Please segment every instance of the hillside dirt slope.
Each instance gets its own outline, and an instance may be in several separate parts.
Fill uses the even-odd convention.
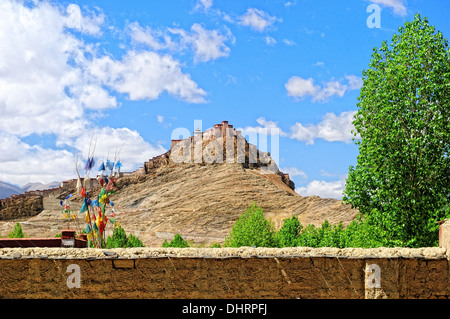
[[[153,168],[145,175],[133,175],[119,179],[117,193],[112,196],[115,206],[116,219],[128,233],[133,233],[139,237],[145,245],[159,247],[166,238],[169,242],[177,232],[194,245],[207,246],[213,243],[222,243],[230,231],[233,224],[251,203],[255,202],[263,208],[267,218],[273,221],[277,229],[281,226],[283,219],[296,215],[303,225],[313,224],[319,227],[326,218],[332,225],[342,221],[345,226],[357,215],[357,211],[335,199],[323,199],[316,196],[310,197],[302,197],[284,183],[279,175],[265,173],[259,168],[244,168],[243,164],[232,163],[228,164],[185,164],[171,165]],[[0,235],[5,237],[17,221],[21,221],[24,232],[30,237],[52,237],[66,227],[61,217],[61,213],[58,209],[60,195],[53,198],[45,198],[44,207],[50,208],[35,216],[18,220],[0,221]],[[85,226],[81,215],[71,226],[74,230],[81,230]],[[81,202],[79,196],[74,195],[72,207],[79,210]],[[112,231],[110,225],[107,234]]]

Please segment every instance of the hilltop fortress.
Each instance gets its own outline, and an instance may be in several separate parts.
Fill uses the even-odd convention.
[[[172,139],[170,150],[145,162],[141,168],[132,172],[121,172],[118,177],[136,177],[150,174],[156,169],[164,166],[168,166],[191,163],[202,165],[229,163],[240,163],[245,168],[256,169],[265,174],[277,174],[283,182],[294,191],[295,187],[288,174],[280,172],[275,162],[270,156],[270,152],[262,152],[258,150],[256,145],[247,142],[241,131],[237,130],[226,121],[222,122],[203,132],[198,128],[189,137],[181,139]],[[43,190],[29,191],[19,195],[13,195],[8,198],[0,200],[0,220],[8,220],[16,218],[33,216],[45,209],[60,209],[57,199],[62,199],[76,188],[77,179],[62,181],[60,187]],[[94,190],[100,187],[97,178],[91,178],[86,188]],[[256,134],[248,138],[256,143]]]
[[[256,145],[250,143],[243,137],[242,132],[233,128],[233,125],[228,124],[228,121],[222,121],[222,124],[216,124],[211,128],[203,132],[198,128],[194,131],[193,135],[183,139],[171,139],[171,149],[167,152],[151,159],[144,164],[141,173],[147,173],[150,169],[164,165],[187,163],[206,164],[235,163],[239,163],[243,164],[245,168],[261,168],[268,170],[272,173],[276,173],[279,171],[275,162],[270,156],[270,152],[262,152],[258,150]],[[250,142],[256,143],[256,133],[250,135]]]

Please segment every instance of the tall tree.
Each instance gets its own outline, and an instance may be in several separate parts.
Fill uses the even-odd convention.
[[[393,37],[389,47],[385,40],[379,49],[375,47],[368,69],[363,72],[363,85],[358,101],[358,110],[353,123],[355,127],[354,136],[359,134],[361,139],[356,142],[360,147],[356,167],[351,166],[343,196],[344,201],[359,209],[367,222],[377,229],[377,234],[387,246],[399,245],[413,247],[436,245],[438,238],[436,221],[447,217],[450,200],[450,159],[449,155],[450,141],[450,52],[446,38],[417,13],[413,22],[406,22]]]

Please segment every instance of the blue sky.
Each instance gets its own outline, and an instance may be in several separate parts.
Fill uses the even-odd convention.
[[[86,158],[92,135],[97,140],[95,155],[100,160],[112,156],[124,144],[120,155],[126,171],[137,169],[147,160],[169,149],[172,132],[177,128],[194,129],[194,120],[201,120],[203,131],[225,119],[236,127],[251,130],[271,127],[280,129],[278,167],[290,174],[300,194],[340,198],[349,166],[355,164],[358,150],[351,138],[352,120],[362,82],[362,71],[368,67],[372,52],[384,40],[390,41],[397,29],[419,12],[448,39],[450,35],[450,1],[398,0],[304,1],[300,0],[258,1],[191,0],[149,1],[22,1],[0,0],[0,180],[19,185],[34,182],[47,183],[76,177],[74,153],[81,152]],[[379,27],[370,28],[367,21],[379,10]],[[368,10],[369,5],[376,5],[375,9]]]

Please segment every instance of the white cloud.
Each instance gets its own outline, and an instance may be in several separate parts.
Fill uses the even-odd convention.
[[[305,96],[315,96],[320,90],[319,86],[314,85],[314,81],[312,78],[304,79],[297,76],[292,76],[285,85],[286,88],[289,96],[292,96],[297,98],[301,98]]]
[[[225,45],[225,41],[229,40],[229,36],[221,34],[216,30],[207,30],[203,28],[200,24],[195,23],[191,28],[191,33],[186,35],[184,38],[184,41],[192,46],[195,56],[195,61],[207,62],[208,61],[217,59],[221,57],[227,57],[230,52],[230,48]]]
[[[85,146],[86,137],[95,132],[102,141],[97,148],[105,152],[104,146],[113,149],[125,143],[121,157],[124,163],[124,169],[142,165],[142,161],[166,151],[161,146],[149,144],[135,131],[124,128],[96,128],[90,117],[90,110],[102,111],[119,105],[112,91],[129,94],[130,99],[156,99],[162,91],[188,102],[204,102],[205,92],[186,74],[182,72],[180,63],[170,56],[144,51],[137,53],[129,50],[121,60],[116,60],[107,55],[99,55],[95,45],[84,40],[82,35],[97,36],[101,34],[105,16],[101,13],[88,12],[73,4],[66,7],[54,6],[47,2],[30,2],[25,5],[21,1],[0,1],[0,179],[21,185],[30,182],[48,182],[75,177],[72,150],[81,151]],[[50,135],[55,138],[56,149],[25,143],[23,138],[32,134],[41,135]]]
[[[277,42],[275,38],[274,40],[274,38],[270,36],[266,36],[264,39],[267,45],[272,46],[274,46]]]
[[[283,39],[283,43],[289,46],[293,46],[296,45],[296,42],[292,40],[287,39]]]
[[[247,126],[244,128],[238,130],[241,130],[244,135],[247,134],[259,134],[274,135],[278,134],[280,136],[287,136],[287,134],[280,129],[277,122],[271,121],[266,120],[264,117],[261,117],[256,120],[259,125],[260,126]]]
[[[29,182],[37,182],[48,183],[56,180],[61,181],[76,177],[75,155],[67,150],[44,148],[37,145],[32,146],[22,141],[14,135],[0,131],[0,180],[5,181],[19,185],[23,185]],[[71,146],[82,153],[82,161],[87,158],[90,145],[92,153],[95,144],[94,156],[99,160],[114,159],[114,154],[120,151],[120,159],[123,165],[122,171],[132,171],[142,166],[145,160],[164,153],[166,149],[159,145],[154,146],[143,140],[138,132],[125,128],[102,127],[83,131],[81,135],[71,142]],[[93,177],[96,173],[98,165],[96,165],[89,176]],[[84,175],[84,167],[80,165],[80,174]]]
[[[325,83],[324,87],[321,88],[313,97],[312,101],[320,101],[324,102],[329,100],[329,98],[336,95],[336,96],[343,97],[348,87],[338,81],[330,81]]]
[[[358,77],[354,75],[346,75],[347,83],[346,85],[341,81],[327,81],[322,87],[318,85],[314,84],[314,79],[310,78],[306,79],[297,76],[293,76],[289,78],[285,85],[288,95],[293,97],[298,100],[299,100],[307,96],[311,96],[313,102],[327,102],[331,97],[336,96],[342,97],[349,90],[355,90],[361,88],[362,84],[362,80]]]
[[[265,29],[273,24],[277,19],[276,17],[270,15],[266,12],[255,8],[248,8],[246,13],[239,17],[239,24],[249,27],[257,31],[261,32]]]
[[[122,171],[130,171],[142,166],[144,161],[168,151],[160,145],[155,146],[150,144],[143,139],[138,132],[124,127],[120,128],[103,127],[101,128],[94,128],[81,135],[74,141],[73,146],[82,152],[83,159],[87,159],[89,148],[91,145],[91,153],[95,144],[95,149],[94,156],[99,160],[105,160],[107,159],[114,160],[114,155],[120,152],[119,158],[123,165]],[[92,171],[92,175],[97,172]]]
[[[345,188],[345,178],[340,180],[330,182],[321,180],[313,180],[307,185],[303,187],[298,187],[294,190],[302,196],[318,196],[323,198],[327,198],[342,199],[342,193]]]
[[[280,168],[280,170],[281,172],[289,174],[289,176],[291,179],[298,176],[302,178],[303,179],[307,179],[308,177],[306,173],[302,170],[297,168],[298,167],[282,167],[284,168]]]
[[[0,131],[0,180],[5,181],[19,185],[23,185],[31,181],[37,181],[47,183],[57,180],[63,180],[71,178],[75,175],[74,168],[74,160],[72,154],[65,150],[61,150],[45,149],[39,146],[32,146],[23,142],[17,136]]]
[[[341,142],[350,143],[354,137],[351,131],[354,129],[353,122],[356,111],[349,111],[347,112],[343,112],[339,115],[332,113],[326,113],[323,118],[322,121],[317,124],[313,125],[312,124],[306,125],[298,122],[292,126],[289,136],[291,139],[295,139],[306,142],[306,144],[314,144],[314,140],[318,138],[333,142]]]
[[[380,4],[390,8],[393,9],[394,13],[401,16],[405,16],[407,13],[407,9],[405,5],[403,0],[371,0],[369,1],[376,4]]]
[[[78,29],[77,30],[83,33],[94,35],[101,35],[101,25],[104,23],[105,17],[103,13],[94,14],[93,12],[90,17],[86,14],[82,14],[79,6],[75,4],[69,4],[66,9],[67,14],[65,23],[68,28]]]
[[[363,82],[362,78],[355,75],[347,75],[346,77],[348,81],[348,85],[351,90],[355,90],[359,89],[363,86]]]
[[[195,5],[194,10],[201,11],[199,10],[207,11],[213,4],[213,0],[197,0],[196,7]]]
[[[115,100],[105,96],[100,86],[84,77],[82,69],[86,60],[83,53],[89,52],[93,49],[84,43],[66,30],[67,15],[46,2],[38,3],[32,7],[23,6],[20,2],[1,1],[0,6],[0,72],[0,130],[23,136],[35,133],[40,134],[53,133],[64,136],[72,136],[85,125],[86,121],[83,117],[85,108],[96,108],[90,97],[97,95],[101,107],[115,107]]]
[[[168,55],[159,55],[158,53],[145,51],[141,52],[129,51],[120,61],[114,60],[108,56],[104,56],[93,60],[89,67],[90,75],[102,82],[105,85],[112,88],[118,92],[128,94],[131,100],[156,100],[164,91],[181,100],[191,103],[202,103],[206,102],[205,98],[206,92],[202,89],[193,81],[189,75],[182,72],[180,63]]]
[[[157,115],[157,120],[159,123],[163,123],[164,119],[164,116],[160,115]]]
[[[171,38],[167,31],[155,29],[153,29],[147,26],[145,28],[141,26],[137,22],[133,22],[128,25],[128,31],[132,40],[138,43],[142,43],[150,49],[157,51],[162,50],[166,50],[173,51],[177,50],[177,44]]]
[[[141,43],[145,45],[149,48],[156,51],[165,50],[171,52],[182,52],[188,49],[192,50],[194,54],[194,62],[205,62],[223,57],[229,57],[230,49],[226,44],[226,42],[234,43],[235,39],[228,29],[224,32],[220,32],[217,30],[208,30],[198,23],[193,24],[190,31],[178,28],[168,28],[165,30],[158,30],[147,27],[143,28],[136,22],[129,24],[128,28],[131,38],[137,43]]]

